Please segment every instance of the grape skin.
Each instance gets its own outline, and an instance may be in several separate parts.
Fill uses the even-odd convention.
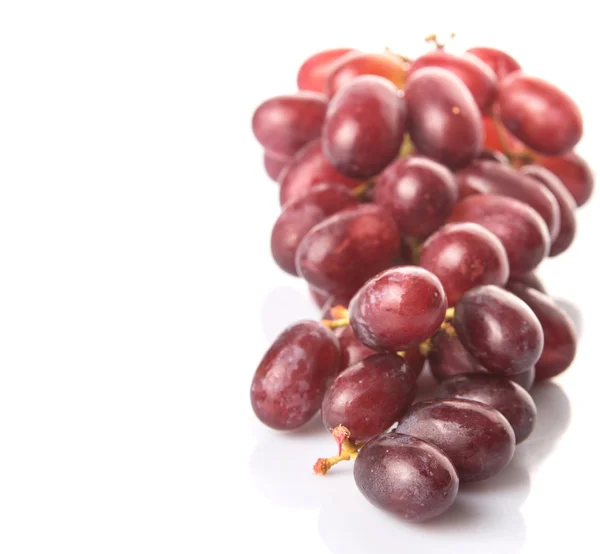
[[[510,55],[500,50],[487,47],[474,47],[467,50],[468,53],[479,58],[492,69],[497,76],[499,80],[503,80],[508,75],[514,72],[521,70],[520,64]]]
[[[280,156],[265,150],[263,159],[264,167],[267,174],[272,180],[277,182],[279,176],[281,172],[288,162],[289,162],[290,158],[285,156]]]
[[[590,167],[584,159],[573,151],[563,156],[553,157],[539,157],[535,161],[552,172],[558,177],[573,197],[578,207],[582,206],[588,201],[592,194],[594,186],[594,176]]]
[[[323,93],[325,90],[328,77],[338,60],[354,50],[349,48],[340,48],[336,49],[326,50],[313,55],[303,62],[297,74],[297,85],[300,90],[310,90]]]

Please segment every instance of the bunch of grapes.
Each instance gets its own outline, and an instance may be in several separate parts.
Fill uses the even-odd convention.
[[[319,412],[338,445],[338,454],[316,461],[314,472],[324,474],[339,461],[354,460],[354,478],[359,489],[371,503],[413,521],[427,520],[449,509],[457,494],[459,481],[480,481],[496,474],[510,462],[517,444],[531,435],[537,410],[528,390],[537,382],[565,372],[575,357],[576,337],[572,320],[546,293],[533,271],[545,257],[560,255],[573,241],[576,228],[575,210],[589,199],[593,185],[592,171],[573,150],[583,134],[581,114],[572,99],[552,84],[524,73],[516,59],[493,48],[473,48],[462,55],[451,54],[433,37],[433,50],[414,60],[387,51],[375,54],[346,49],[323,51],[306,60],[298,72],[298,93],[272,98],[257,108],[252,121],[254,134],[265,150],[265,170],[279,183],[282,211],[270,236],[273,258],[284,271],[304,278],[323,313],[322,321],[301,321],[284,330],[261,360],[251,385],[251,403],[258,418],[273,429],[290,430],[304,425]],[[415,403],[418,377],[426,360],[439,386],[431,399]]]

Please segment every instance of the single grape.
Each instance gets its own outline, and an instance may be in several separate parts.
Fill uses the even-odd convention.
[[[263,159],[264,163],[264,166],[268,176],[274,181],[277,181],[280,174],[283,169],[289,161],[291,159],[288,157],[278,155],[265,150]]]
[[[510,161],[508,157],[501,152],[494,150],[485,148],[481,153],[477,159],[491,161],[499,163],[505,165],[510,165]]]
[[[575,213],[576,205],[574,200],[568,191],[559,179],[550,170],[538,165],[525,165],[520,170],[522,173],[537,180],[541,183],[552,193],[556,200],[559,208],[560,222],[559,231],[556,237],[552,242],[549,256],[555,256],[563,252],[570,246],[574,239],[576,231],[576,224]]]
[[[461,198],[474,194],[497,194],[514,198],[531,206],[539,213],[546,223],[552,240],[558,236],[560,225],[560,211],[557,201],[551,192],[537,180],[532,178],[512,167],[503,165],[490,161],[477,160],[457,173],[457,179],[459,186]]]
[[[318,52],[304,61],[299,70],[297,76],[297,85],[299,90],[309,90],[322,93],[325,92],[326,83],[329,75],[338,60],[347,54],[355,50],[347,48],[339,48]]]
[[[529,147],[545,155],[554,156],[565,154],[579,142],[583,132],[582,116],[575,102],[559,88],[541,79],[518,72],[514,72],[499,84],[498,105],[499,116],[508,130]]]
[[[342,185],[328,184],[322,184],[312,188],[304,195],[285,205],[283,210],[275,224],[271,236],[271,249],[273,257],[280,268],[292,275],[297,275],[295,260],[296,252],[299,244],[303,238],[314,226],[333,214],[346,208],[357,206],[359,202],[352,194],[348,188]]]
[[[361,493],[374,505],[410,521],[424,521],[437,516],[446,511],[455,500],[458,490],[459,482],[456,470],[450,460],[441,450],[429,443],[413,437],[388,432],[373,439],[363,446],[356,459],[354,466],[354,479]]]
[[[322,407],[322,416],[325,427],[329,429],[342,425],[349,430],[351,439],[357,443],[362,443],[382,433],[398,420],[413,400],[416,393],[416,377],[404,359],[396,354],[373,354],[345,370],[336,377],[324,396]]]
[[[591,169],[585,160],[573,151],[562,156],[556,157],[542,157],[538,158],[537,162],[555,174],[561,181],[573,197],[576,203],[579,207],[586,203],[589,199],[593,191],[594,181],[594,176]]]
[[[396,56],[385,53],[372,53],[352,52],[339,59],[331,69],[326,83],[325,90],[326,94],[331,98],[343,87],[357,77],[365,75],[375,75],[386,79],[392,83],[397,87],[402,87],[405,81],[406,75],[405,65]]]
[[[336,294],[352,294],[368,279],[391,265],[396,257],[400,244],[399,232],[392,217],[379,206],[371,205],[361,205],[331,216],[314,227],[307,233],[298,246],[296,256],[296,266],[299,274],[314,287]]]
[[[537,275],[532,272],[527,273],[514,275],[511,276],[507,286],[510,290],[510,285],[512,284],[519,283],[524,285],[535,289],[542,293],[546,293],[546,289],[542,282]]]
[[[550,247],[550,240],[547,228],[542,218],[533,208],[518,200],[504,196],[492,195],[478,195],[468,197],[457,203],[448,222],[471,222],[480,224],[498,237],[504,247],[508,257],[511,274],[522,274],[534,269],[548,254]]]
[[[475,47],[467,50],[467,53],[477,57],[490,67],[495,73],[499,80],[503,80],[508,75],[514,72],[521,70],[520,64],[511,56],[503,51],[487,47]]]
[[[531,433],[535,425],[537,411],[534,401],[525,389],[512,381],[500,376],[481,374],[461,375],[453,377],[442,382],[435,393],[435,398],[458,398],[480,402],[488,405],[497,410],[508,420],[514,431],[517,444],[526,439]]]
[[[350,304],[350,322],[358,339],[364,344],[375,350],[384,351],[402,351],[415,347],[433,335],[444,321],[447,301],[442,285],[437,277],[423,268],[410,266],[392,268],[382,272],[367,282],[353,298]]]
[[[542,325],[544,337],[544,347],[540,358],[536,364],[536,382],[551,378],[565,371],[571,364],[575,358],[577,346],[577,337],[575,327],[570,317],[559,305],[546,295],[534,289],[516,283],[511,285],[509,290],[520,298],[531,308]]]
[[[450,53],[442,49],[437,49],[421,56],[412,62],[407,75],[409,77],[421,68],[428,67],[440,67],[453,73],[464,83],[471,93],[481,112],[489,111],[497,93],[497,77],[492,69],[477,57],[467,54],[461,56]]]
[[[509,261],[505,250],[500,240],[489,230],[475,223],[456,223],[445,225],[427,239],[421,248],[419,265],[423,267],[438,277],[442,284],[450,306],[454,306],[461,296],[473,287],[484,284],[503,286],[507,283],[509,275]]]
[[[461,342],[473,357],[491,372],[503,375],[509,375],[523,372],[536,363],[540,358],[544,343],[543,331],[539,320],[528,305],[512,293],[493,285],[483,285],[467,292],[456,304],[453,325]]]
[[[497,410],[487,405],[469,400],[457,399],[440,399],[420,402],[412,406],[401,419],[395,432],[420,438],[440,448],[452,460],[461,481],[479,481],[493,476],[506,466],[512,458],[515,448],[515,434],[506,418]]]
[[[327,99],[324,95],[308,91],[301,91],[293,95],[278,96],[265,101],[255,111],[252,121],[252,128],[256,138],[265,149],[280,156],[292,156],[306,144],[320,136],[327,108]]]
[[[330,184],[334,183],[341,184],[351,189],[360,185],[360,181],[346,177],[337,171],[329,162],[323,154],[321,140],[318,139],[308,144],[297,153],[284,168],[279,176],[280,190],[280,204],[284,205],[298,197],[303,195],[316,185],[324,183]]]
[[[374,176],[386,167],[398,154],[403,141],[406,124],[406,102],[394,85],[382,77],[366,75],[357,77],[339,91],[329,104],[323,130],[323,150],[330,163],[342,173],[350,177],[366,179]]]
[[[251,385],[251,403],[257,417],[265,424],[275,429],[286,430],[298,428],[312,418],[320,408],[326,390],[333,379],[338,369],[340,354],[337,338],[328,329],[314,321],[301,321],[289,327],[281,333],[267,352],[258,366]]]
[[[374,189],[374,202],[389,211],[395,219],[402,233],[419,238],[427,237],[442,225],[450,215],[458,196],[458,188],[454,175],[443,165],[422,156],[411,156],[394,161],[378,176]]]

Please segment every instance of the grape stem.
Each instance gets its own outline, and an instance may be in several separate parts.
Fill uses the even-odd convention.
[[[444,43],[440,42],[437,36],[437,34],[433,33],[424,38],[426,42],[434,44],[437,49],[444,49],[447,43],[448,42],[455,38],[456,34],[453,32],[448,36],[448,41]]]
[[[366,182],[361,184],[352,189],[351,192],[352,195],[360,200],[372,187],[373,183],[369,181]]]
[[[333,307],[329,310],[334,319],[323,319],[321,322],[322,324],[332,330],[349,325],[349,314],[348,309],[341,305],[338,305]]]
[[[349,461],[355,459],[358,454],[359,450],[362,445],[358,445],[351,440],[350,439],[350,431],[341,424],[332,430],[332,436],[338,445],[338,454],[327,458],[319,458],[312,468],[316,474],[325,475],[331,467],[342,461]]]
[[[514,152],[510,151],[505,129],[503,128],[496,115],[492,115],[492,119],[502,151],[509,159],[511,163],[518,160],[527,163],[531,163],[535,160],[531,155],[526,152]]]

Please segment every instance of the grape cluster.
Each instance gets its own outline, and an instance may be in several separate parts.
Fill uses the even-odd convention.
[[[524,73],[516,59],[494,48],[473,48],[461,55],[450,53],[436,41],[433,50],[412,61],[389,51],[373,54],[345,48],[321,52],[308,59],[298,71],[298,93],[268,99],[255,112],[252,123],[254,134],[265,150],[265,169],[279,183],[282,211],[273,228],[271,246],[274,259],[283,270],[306,280],[316,303],[323,309],[322,322],[302,321],[287,328],[264,355],[251,384],[251,403],[258,418],[273,429],[288,430],[301,426],[319,412],[338,445],[338,455],[318,460],[313,469],[323,475],[339,461],[355,459],[354,479],[368,501],[409,520],[422,521],[443,513],[454,502],[460,481],[478,481],[496,475],[513,457],[516,445],[531,435],[537,409],[528,391],[536,382],[553,377],[568,369],[576,354],[576,335],[570,318],[546,293],[533,271],[545,257],[559,255],[571,245],[576,231],[575,210],[590,198],[594,180],[589,166],[573,149],[583,134],[581,113],[571,98],[552,84]],[[426,361],[439,386],[431,399],[415,403],[418,377]]]

